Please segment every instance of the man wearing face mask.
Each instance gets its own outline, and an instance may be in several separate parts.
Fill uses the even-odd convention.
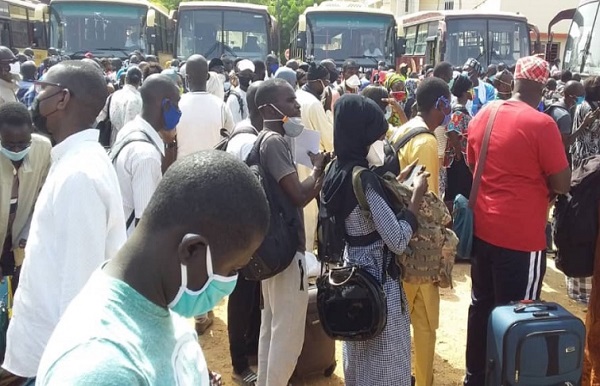
[[[17,100],[15,95],[19,88],[16,82],[19,77],[11,72],[11,64],[15,63],[17,59],[13,52],[8,48],[4,46],[0,46],[0,105],[7,102],[16,102]]]
[[[250,257],[262,242],[268,227],[269,211],[264,192],[254,176],[244,164],[225,152],[203,151],[176,162],[167,172],[152,198],[139,225],[115,258],[96,270],[86,285],[70,305],[45,350],[38,374],[37,385],[130,385],[137,384],[210,386],[210,376],[197,337],[187,319],[211,309],[232,292],[238,279],[236,272],[248,263]]]
[[[279,68],[280,66],[279,61],[276,55],[270,54],[266,57],[266,64],[267,78],[272,78]],[[259,80],[263,80],[261,79],[259,78]]]
[[[308,83],[301,89],[296,92],[297,100],[301,107],[301,112],[302,122],[306,129],[316,131],[320,133],[320,151],[333,152],[333,129],[332,114],[325,111],[322,100],[329,87],[330,72],[323,66],[312,62],[309,68],[308,77]],[[306,248],[311,253],[315,248],[315,242],[317,225],[318,209],[316,200],[312,200],[304,209],[304,220],[306,239]],[[303,165],[298,165],[298,173],[301,179],[307,178],[311,174],[311,169]]]
[[[449,122],[452,112],[450,99],[451,95],[448,84],[440,78],[432,77],[424,79],[419,85],[417,95],[418,115],[407,123],[396,130],[392,136],[391,145],[407,141],[398,153],[401,167],[403,168],[415,162],[424,166],[431,175],[428,180],[430,191],[438,195],[439,190],[439,173],[440,167],[438,153],[438,144],[436,138],[433,134],[434,130],[440,126],[446,127]],[[433,386],[433,365],[435,353],[436,331],[439,325],[439,308],[440,304],[439,289],[436,283],[426,283],[418,285],[405,282],[403,284],[407,297],[414,334],[415,366],[416,386]]]
[[[2,200],[0,204],[0,242],[2,246],[0,250],[0,260],[1,276],[13,276],[13,291],[16,289],[20,270],[23,262],[24,250],[29,234],[31,219],[35,203],[50,166],[50,155],[51,145],[48,139],[37,134],[32,134],[33,126],[29,112],[25,106],[16,102],[10,102],[0,106],[0,196]]]
[[[477,169],[488,122],[492,119],[491,134],[477,198],[473,208],[474,228],[471,275],[472,279],[471,303],[468,317],[465,386],[479,386],[484,384],[487,366],[486,350],[488,319],[493,307],[514,301],[539,299],[546,268],[546,240],[545,231],[548,215],[549,195],[564,194],[569,191],[571,174],[557,125],[549,116],[536,110],[543,94],[543,90],[550,74],[549,64],[543,59],[534,56],[518,59],[516,66],[513,98],[505,102],[496,102],[484,108],[468,125],[467,161],[472,172]],[[490,117],[495,110],[495,118]]]
[[[323,99],[323,103],[324,107],[330,118],[333,122],[333,107],[337,101],[339,99],[340,95],[337,90],[335,85],[339,77],[339,73],[336,67],[335,62],[331,59],[326,59],[319,63],[328,70],[330,75],[329,80],[329,85],[326,89],[325,94],[325,98]]]
[[[512,96],[512,89],[513,75],[508,70],[504,70],[500,72],[494,77],[493,84],[497,91],[497,99],[502,100],[509,100]]]
[[[308,287],[304,254],[306,248],[305,233],[302,223],[303,214],[302,209],[318,195],[322,185],[322,177],[329,155],[324,153],[310,154],[314,166],[308,178],[300,181],[290,147],[284,136],[297,137],[304,129],[300,115],[300,108],[293,89],[284,79],[272,79],[263,82],[257,91],[255,99],[264,121],[264,127],[255,145],[260,155],[260,163],[266,173],[275,180],[274,189],[279,189],[278,196],[283,197],[282,204],[296,214],[293,219],[297,226],[298,236],[297,252],[290,265],[282,272],[261,282],[264,304],[259,345],[258,386],[277,385],[287,385],[292,374],[303,345],[305,320],[308,303]]]
[[[91,128],[107,97],[106,84],[101,72],[96,66],[79,61],[64,61],[48,70],[43,82],[35,82],[39,92],[31,110],[32,120],[37,130],[51,137],[54,146],[51,152],[52,166],[37,199],[25,252],[26,258],[22,268],[19,287],[14,300],[13,314],[7,335],[7,349],[3,368],[14,375],[24,378],[35,378],[41,356],[51,334],[67,306],[84,285],[92,273],[102,262],[113,257],[126,239],[125,223],[118,179],[104,148],[98,142],[99,131]]]
[[[178,107],[179,99],[179,92],[174,83],[167,76],[158,74],[148,77],[140,89],[140,93],[143,103],[141,114],[137,116],[120,131],[110,153],[116,170],[123,199],[123,207],[126,218],[126,228],[129,236],[133,232],[162,177],[162,158],[165,154],[165,147],[172,147],[176,146],[173,142],[176,137],[176,126],[181,115]]]
[[[230,90],[226,103],[233,117],[234,125],[240,122],[248,117],[248,110],[246,100],[246,93],[249,86],[255,76],[255,67],[251,60],[244,59],[237,63],[236,68],[236,74],[240,85]]]
[[[580,82],[574,81],[570,81],[565,85],[564,92],[564,96],[558,102],[551,105],[545,112],[550,115],[557,124],[561,134],[567,153],[569,159],[568,149],[581,134],[585,132],[598,116],[593,112],[589,112],[579,127],[573,132],[573,116],[577,107],[581,105],[585,100],[585,88]]]
[[[359,66],[356,61],[349,59],[344,62],[342,69],[343,80],[341,84],[336,88],[340,96],[344,95],[346,93],[351,93],[356,94],[360,85],[360,80],[358,76],[359,70]]]

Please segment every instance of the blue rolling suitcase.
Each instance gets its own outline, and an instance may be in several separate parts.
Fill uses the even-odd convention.
[[[582,321],[556,303],[534,302],[523,302],[515,304],[497,307],[492,311],[488,326],[486,386],[511,386],[515,385],[532,386],[577,386],[581,383],[583,355],[585,342],[585,327]]]

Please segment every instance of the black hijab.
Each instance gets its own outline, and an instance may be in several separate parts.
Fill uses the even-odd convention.
[[[358,204],[352,185],[352,172],[355,166],[361,166],[368,169],[369,165],[366,158],[371,145],[382,137],[388,131],[388,124],[381,109],[374,101],[355,94],[345,94],[336,102],[334,118],[334,147],[337,158],[332,163],[325,177],[322,193],[322,203],[331,214],[345,219]],[[363,185],[369,185],[382,195],[382,189],[375,174],[371,172],[361,174]]]

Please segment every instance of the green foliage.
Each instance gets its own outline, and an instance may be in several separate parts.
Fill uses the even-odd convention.
[[[321,3],[323,0],[234,0],[234,2],[267,5],[272,16],[276,18],[278,22],[280,40],[279,44],[280,52],[282,57],[285,50],[288,46],[290,41],[290,34],[298,20],[299,15],[303,13],[306,8],[313,5]],[[182,0],[152,0],[172,10],[176,9]]]

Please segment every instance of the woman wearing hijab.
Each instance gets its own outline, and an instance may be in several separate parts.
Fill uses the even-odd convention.
[[[404,106],[400,103],[394,100],[395,103],[390,103],[392,110],[392,115],[388,118],[388,122],[394,127],[399,127],[406,123],[408,120],[407,116],[404,111]],[[392,74],[387,77],[384,86],[389,93],[396,92],[400,92],[405,91],[405,83],[401,75],[397,74]]]
[[[352,175],[355,166],[369,168],[368,155],[385,137],[388,126],[381,108],[372,100],[356,95],[345,95],[336,104],[334,122],[334,136],[337,158],[332,164],[325,177],[321,199],[322,204],[336,217],[344,220],[346,234],[354,237],[375,236],[378,240],[366,246],[346,246],[344,257],[346,265],[360,266],[376,278],[380,278],[384,267],[389,265],[394,255],[403,253],[417,226],[415,214],[427,188],[427,174],[423,174],[417,178],[410,206],[401,213],[394,213],[385,198],[385,194],[377,176],[374,172],[366,171],[361,174],[361,180],[371,212],[371,218],[366,218],[361,212],[353,190]],[[345,385],[352,386],[358,385],[383,386],[391,385],[406,386],[411,385],[411,345],[409,313],[404,292],[398,277],[392,278],[386,269],[386,279],[383,287],[386,294],[388,311],[387,323],[383,332],[375,338],[364,341],[343,342]]]

